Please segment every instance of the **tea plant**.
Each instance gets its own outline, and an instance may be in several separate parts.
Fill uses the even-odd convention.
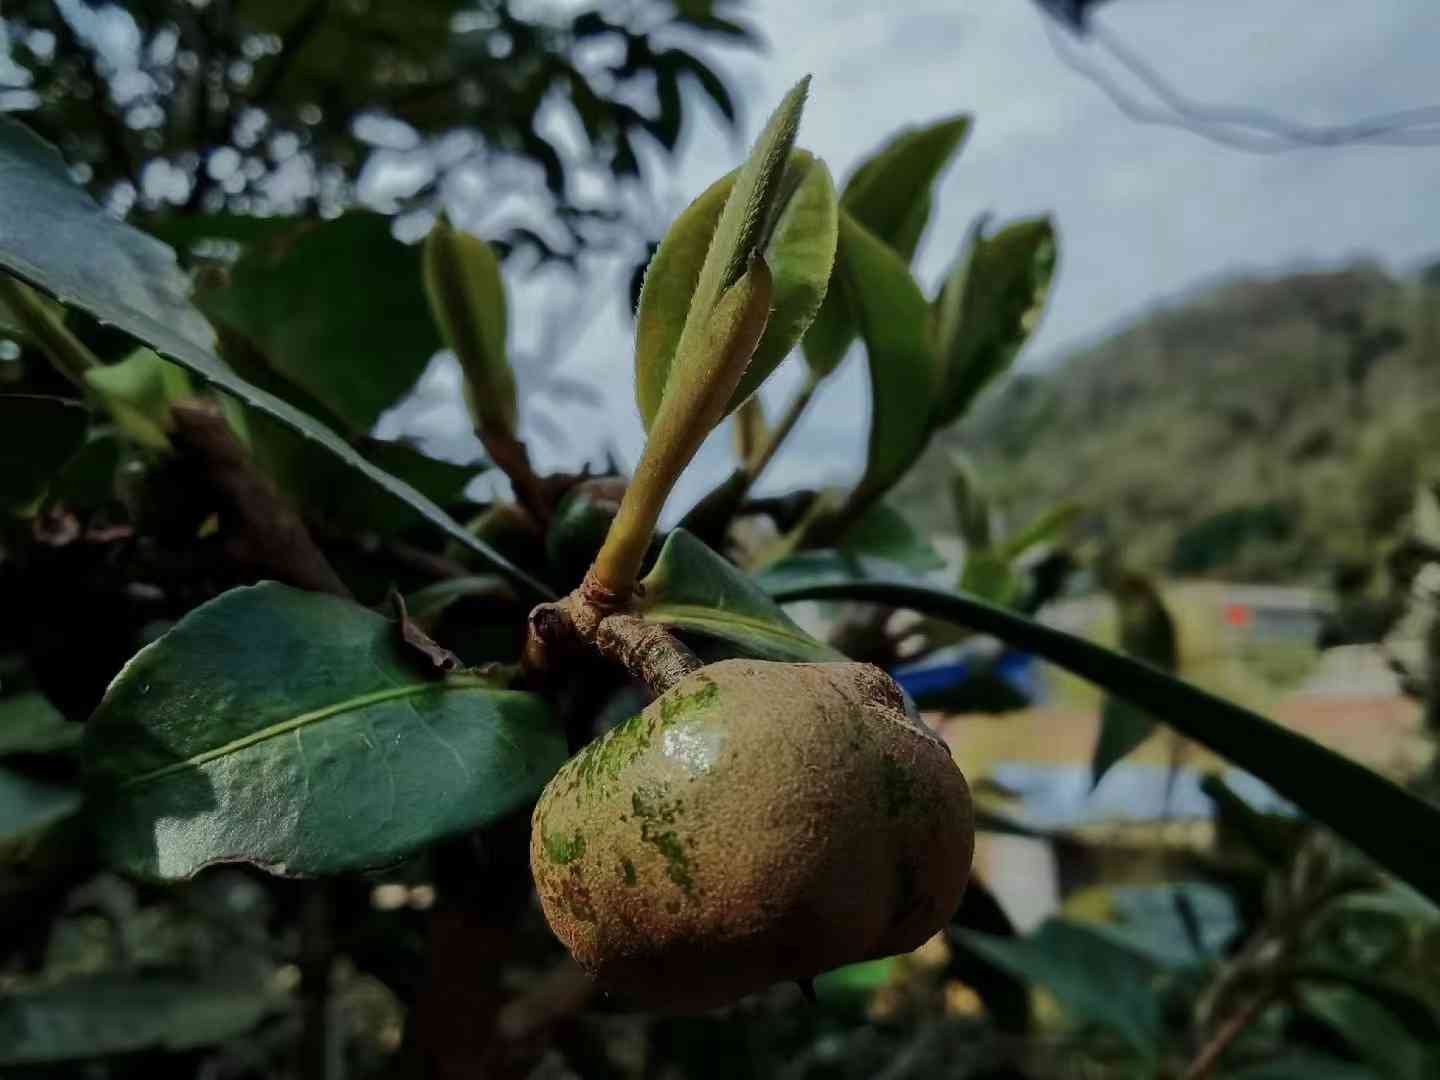
[[[5,686],[0,702],[0,825],[22,905],[45,904],[103,864],[145,882],[180,882],[219,864],[248,863],[273,875],[337,879],[423,857],[454,859],[454,838],[479,835],[485,857],[464,864],[504,918],[520,918],[529,810],[551,778],[607,768],[597,735],[612,749],[648,713],[637,686],[660,696],[712,662],[802,666],[792,710],[817,708],[810,665],[838,665],[845,656],[792,621],[783,605],[811,599],[905,610],[996,638],[1062,666],[1245,768],[1420,894],[1440,900],[1440,813],[1425,800],[1293,732],[1151,665],[1051,628],[1014,609],[1025,591],[1012,557],[1058,526],[1052,521],[976,548],[960,589],[937,588],[923,572],[938,560],[884,499],[932,441],[1012,364],[1044,307],[1058,253],[1048,220],[974,226],[935,295],[927,296],[909,266],[931,212],[935,182],[970,130],[964,116],[901,132],[868,158],[838,193],[824,160],[796,145],[808,84],[786,95],[744,164],[703,191],[675,221],[649,264],[636,315],[633,385],[648,441],[630,478],[537,474],[526,449],[508,350],[504,271],[488,244],[441,219],[419,250],[396,243],[382,218],[357,213],[318,223],[219,216],[180,220],[165,229],[191,271],[167,244],[107,215],[74,183],[57,153],[18,122],[0,117],[0,325],[25,348],[0,404]],[[862,345],[871,397],[865,471],[850,489],[755,499],[752,489],[855,342]],[[249,1030],[272,1005],[220,983],[98,1032],[82,1053],[40,1020],[23,1025],[0,1062],[36,1062],[141,1048],[202,1046]],[[489,462],[461,467],[368,434],[442,343],[459,358],[467,407]],[[673,487],[704,440],[732,415],[741,452],[733,474],[665,535],[658,527]],[[918,751],[876,754],[855,789],[888,791],[896,814],[908,808]],[[924,933],[948,921],[966,865],[913,867],[914,902],[937,897]],[[805,364],[807,380],[773,427],[754,394],[782,362]],[[692,982],[672,996],[704,999],[705,965],[657,958],[647,998],[664,1000],[655,970]],[[61,988],[29,988],[14,1017],[53,1017],[76,1005]],[[504,472],[515,499],[474,507],[466,486],[485,467]],[[814,969],[776,967],[767,977],[798,977],[873,951],[820,948]],[[606,773],[639,807],[638,751]],[[568,915],[594,922],[612,892],[569,896]],[[564,865],[583,854],[580,829],[537,854]],[[897,705],[883,722],[932,746]],[[789,841],[823,848],[816,814]],[[968,801],[949,794],[922,807],[968,815]],[[703,872],[714,889],[728,880],[723,855]],[[917,943],[877,935],[881,953]]]

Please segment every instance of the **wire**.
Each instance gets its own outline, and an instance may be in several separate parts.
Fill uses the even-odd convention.
[[[1058,26],[1051,15],[1043,22],[1053,49],[1062,62],[1101,89],[1121,112],[1138,123],[1182,128],[1218,144],[1253,152],[1266,153],[1347,145],[1427,146],[1440,144],[1440,104],[1386,113],[1339,125],[1314,125],[1291,120],[1254,107],[1207,105],[1186,97],[1141,55],[1095,22],[1086,23],[1083,36],[1093,41],[1154,98],[1148,102],[1128,91],[1107,69],[1077,49],[1071,39],[1080,35],[1061,28],[1071,25],[1062,21]],[[1047,16],[1052,12],[1039,0]]]

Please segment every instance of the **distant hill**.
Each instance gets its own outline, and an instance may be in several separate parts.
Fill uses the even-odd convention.
[[[1084,528],[1119,545],[1133,564],[1160,573],[1280,581],[1321,580],[1347,561],[1367,560],[1401,523],[1420,473],[1440,468],[1440,274],[1434,269],[1406,280],[1393,277],[1372,263],[1357,263],[1340,270],[1231,280],[1155,310],[1103,342],[1071,356],[1048,373],[1017,376],[987,394],[969,420],[943,438],[899,496],[921,524],[953,532],[946,504],[934,496],[947,477],[949,450],[964,449],[978,461],[998,505],[1013,524],[1062,498],[1081,500],[1087,509]]]

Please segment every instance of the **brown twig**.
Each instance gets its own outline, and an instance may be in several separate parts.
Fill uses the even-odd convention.
[[[602,619],[596,632],[595,645],[602,656],[619,664],[641,681],[657,696],[664,693],[686,676],[702,666],[695,654],[662,626],[647,622],[633,615],[617,614]]]
[[[1224,1020],[1205,1044],[1182,1076],[1182,1080],[1205,1080],[1211,1073],[1226,1050],[1265,1010],[1279,995],[1278,990],[1272,987],[1257,994]]]
[[[612,594],[608,594],[591,573],[580,587],[559,602],[538,605],[530,614],[522,660],[523,669],[534,679],[565,666],[566,661],[589,650],[622,667],[658,696],[702,665],[694,653],[662,626],[648,622],[624,610],[624,604]]]
[[[504,472],[511,482],[517,502],[532,515],[543,529],[551,517],[551,505],[545,485],[533,470],[525,443],[512,435],[477,428],[477,432],[491,461]]]
[[[301,516],[281,495],[268,478],[255,469],[247,452],[225,420],[218,406],[208,401],[190,400],[173,404],[171,411],[178,443],[203,461],[211,481],[223,500],[226,511],[234,516],[237,533],[234,554],[262,573],[284,583],[312,591],[323,592],[350,599],[352,595],[313,540]]]

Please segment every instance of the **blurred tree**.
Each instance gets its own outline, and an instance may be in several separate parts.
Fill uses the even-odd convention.
[[[536,212],[502,222],[492,235],[505,246],[529,245],[542,257],[568,260],[624,218],[623,182],[641,179],[641,146],[647,141],[664,156],[675,151],[686,115],[685,85],[697,86],[729,123],[737,114],[725,81],[694,49],[715,42],[752,46],[756,35],[728,14],[728,0],[603,0],[567,14],[502,0],[413,0],[404,4],[330,0],[123,0],[16,0],[0,18],[0,111],[16,112],[59,146],[83,179],[115,212],[160,217],[176,212],[333,213],[358,201],[388,211],[436,204],[450,188],[481,195],[492,205],[517,195]]]

